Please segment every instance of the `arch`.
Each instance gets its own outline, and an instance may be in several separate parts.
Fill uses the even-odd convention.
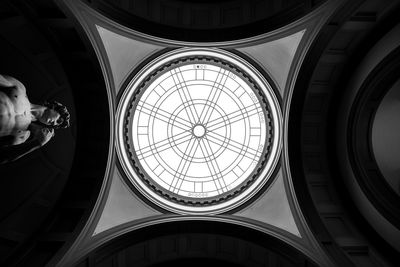
[[[88,266],[106,266],[111,262],[119,262],[120,266],[148,266],[159,265],[167,262],[192,261],[196,259],[211,263],[215,262],[232,263],[241,266],[291,266],[317,266],[310,259],[296,249],[276,238],[250,228],[228,223],[196,220],[192,221],[168,222],[142,228],[118,237],[97,248],[84,257],[77,266],[81,267]]]
[[[144,1],[140,0],[132,2],[129,6],[109,0],[81,0],[91,7],[112,20],[137,31],[158,37],[182,41],[201,42],[216,42],[247,38],[277,29],[290,23],[304,16],[322,4],[326,0],[316,1],[291,0],[283,2],[261,1],[253,3],[245,0],[193,1],[178,0],[164,1]]]

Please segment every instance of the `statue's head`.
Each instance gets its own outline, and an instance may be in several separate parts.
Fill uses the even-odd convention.
[[[56,101],[47,102],[47,101],[42,104],[42,105],[46,107],[41,117],[38,118],[39,122],[49,128],[59,129],[60,128],[68,128],[70,125],[70,115],[66,107],[60,103]]]

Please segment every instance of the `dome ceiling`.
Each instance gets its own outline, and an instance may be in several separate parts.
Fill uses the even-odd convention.
[[[159,205],[174,212],[192,214],[206,214],[221,213],[234,208],[243,203],[258,191],[269,179],[278,161],[281,144],[281,115],[277,98],[271,86],[254,67],[235,54],[218,49],[180,49],[163,55],[151,62],[143,69],[143,73],[130,82],[120,101],[117,117],[118,155],[127,176],[140,191]]]
[[[377,261],[383,266],[393,266],[399,254],[398,194],[396,150],[385,153],[388,147],[397,145],[398,49],[400,42],[398,36],[400,2],[390,0],[342,1],[256,1],[234,0],[208,1],[188,0],[127,0],[35,1],[11,0],[0,3],[1,71],[18,77],[33,88],[27,92],[36,102],[43,98],[58,99],[71,107],[73,127],[58,133],[51,144],[13,163],[1,165],[3,198],[1,207],[0,264],[7,266],[108,266],[116,262],[120,265],[157,266],[167,263],[182,265],[191,260],[201,263],[226,265],[233,262],[239,266],[265,265],[272,266],[375,266]]]

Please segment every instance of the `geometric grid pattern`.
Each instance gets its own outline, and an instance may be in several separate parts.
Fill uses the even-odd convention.
[[[231,63],[215,57],[192,56],[179,58],[164,64],[149,74],[135,89],[125,121],[125,142],[136,172],[155,193],[170,201],[189,206],[212,206],[243,193],[246,189],[259,175],[264,167],[270,151],[273,135],[270,106],[262,91],[249,75]]]
[[[125,173],[132,184],[149,200],[161,207],[174,212],[189,214],[201,214],[220,213],[234,208],[246,202],[264,186],[270,178],[279,159],[281,138],[279,105],[272,88],[266,80],[255,68],[242,58],[230,52],[218,49],[200,49],[185,48],[170,51],[153,60],[144,67],[130,80],[121,97],[117,113],[118,135],[117,151]]]

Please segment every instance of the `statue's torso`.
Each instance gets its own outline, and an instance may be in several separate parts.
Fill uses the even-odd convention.
[[[29,101],[25,92],[17,88],[11,90],[7,93],[0,91],[0,136],[14,135],[22,131],[26,131],[31,122],[31,111],[30,113],[31,106]]]

